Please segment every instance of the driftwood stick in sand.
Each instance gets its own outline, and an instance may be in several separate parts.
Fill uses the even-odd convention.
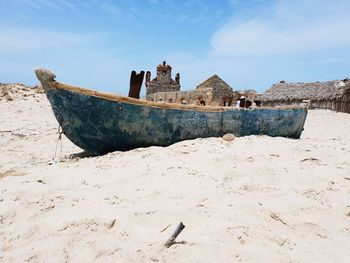
[[[130,85],[129,94],[128,96],[132,98],[136,98],[139,99],[140,97],[140,93],[144,76],[145,71],[142,71],[138,74],[134,71],[131,72],[130,81]]]
[[[180,224],[179,224],[174,232],[170,238],[166,241],[165,246],[166,247],[168,248],[175,243],[175,240],[177,237],[182,231],[185,227],[181,221]]]

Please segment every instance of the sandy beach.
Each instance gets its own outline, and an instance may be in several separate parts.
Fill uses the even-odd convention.
[[[0,262],[350,262],[350,114],[338,113],[326,110],[309,110],[301,140],[296,140],[278,137],[258,136],[239,137],[229,142],[219,138],[199,139],[177,143],[168,147],[141,148],[125,152],[115,152],[100,156],[83,157],[80,149],[63,136],[62,141],[58,143],[58,126],[45,95],[29,89],[14,88],[9,94],[12,100],[0,99]],[[178,243],[166,249],[163,245],[181,221],[186,227],[177,239]]]

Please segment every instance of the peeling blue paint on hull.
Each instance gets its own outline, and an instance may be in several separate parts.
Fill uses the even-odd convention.
[[[301,107],[280,109],[262,108],[243,110],[232,108],[224,108],[220,111],[198,111],[191,109],[182,109],[176,108],[137,104],[121,101],[117,101],[69,90],[48,88],[46,92],[56,118],[61,126],[64,133],[74,144],[89,152],[99,154],[117,150],[126,150],[154,145],[159,146],[167,146],[177,142],[196,138],[217,137],[222,136],[227,133],[232,133],[237,136],[254,135],[260,135],[279,136],[298,139],[302,132],[307,113],[306,109]]]
[[[74,144],[91,153],[101,154],[117,150],[127,150],[140,147],[157,146],[166,146],[184,140],[190,139],[222,136],[227,133],[232,133],[238,136],[257,135],[282,136],[292,138],[299,138],[302,132],[308,109],[301,107],[267,108],[258,108],[246,110],[224,107],[202,107],[198,106],[147,102],[140,100],[104,93],[63,84],[55,81],[55,74],[45,69],[38,69],[34,71],[46,94],[56,118],[62,128],[63,132]]]

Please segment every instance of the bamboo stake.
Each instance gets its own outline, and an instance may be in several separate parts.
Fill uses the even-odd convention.
[[[177,237],[182,231],[185,227],[181,221],[180,223],[175,230],[171,237],[166,241],[165,246],[166,247],[168,248],[175,243],[175,240]]]

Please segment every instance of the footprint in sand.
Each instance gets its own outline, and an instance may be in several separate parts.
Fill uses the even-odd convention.
[[[95,218],[93,219],[86,219],[77,221],[73,221],[65,223],[65,224],[57,229],[57,231],[61,232],[65,232],[66,231],[79,234],[80,233],[84,233],[84,231],[89,230],[87,231],[95,232],[99,230],[105,230],[105,229],[109,230],[115,227],[117,223],[117,219],[106,220],[102,220]]]
[[[106,197],[103,199],[109,203],[109,204],[114,205],[118,205],[124,201],[125,200],[115,195],[114,195],[110,197]]]
[[[328,200],[325,196],[325,191],[323,190],[309,189],[302,193],[306,198],[309,198],[315,200],[319,202],[323,205],[328,205],[326,206],[332,207],[328,204]]]
[[[292,226],[293,231],[294,230],[304,237],[311,235],[314,235],[318,236],[323,239],[328,239],[328,238],[330,235],[328,231],[322,227],[314,223],[308,222],[304,223],[298,224]]]
[[[7,225],[11,225],[17,214],[15,211],[8,211],[10,212],[5,212],[5,213],[0,215],[0,225],[4,225],[3,226]]]
[[[11,176],[21,176],[25,175],[25,173],[12,169],[2,172],[0,172],[0,180],[6,177]]]
[[[243,194],[243,192],[273,192],[278,191],[278,189],[273,187],[260,185],[261,184],[254,185],[256,184],[244,184],[240,186],[239,191],[240,194]]]
[[[235,237],[238,242],[242,245],[246,244],[249,240],[249,228],[245,226],[240,225],[240,226],[227,227],[226,230],[230,235]]]
[[[37,212],[34,213],[33,216],[34,217],[43,215],[42,214],[42,212],[48,212],[55,208],[56,204],[55,203],[55,199],[53,198],[40,198],[39,200],[35,201],[29,201],[25,202],[25,205],[27,209],[35,208],[36,211],[40,211],[39,213]]]

